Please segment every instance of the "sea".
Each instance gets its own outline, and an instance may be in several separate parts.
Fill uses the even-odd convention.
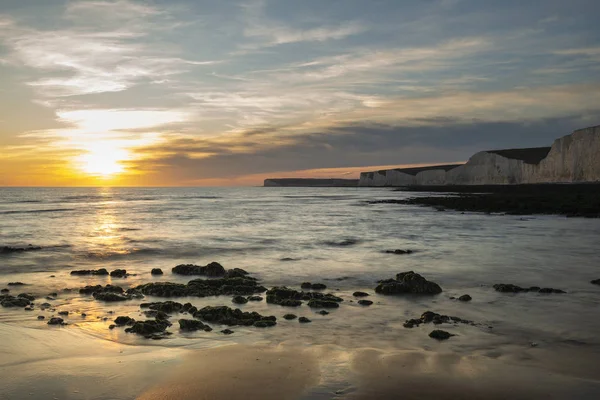
[[[363,347],[392,350],[441,351],[492,358],[567,373],[582,379],[597,378],[586,363],[565,355],[580,354],[587,359],[600,360],[600,287],[589,282],[600,277],[600,220],[549,216],[518,216],[446,211],[399,204],[375,204],[371,201],[429,195],[382,188],[119,188],[0,188],[0,246],[40,246],[40,250],[0,254],[0,288],[9,288],[12,294],[26,292],[52,304],[51,310],[0,308],[0,325],[37,330],[64,329],[100,340],[139,346],[187,347],[212,347],[230,343],[276,343],[293,340],[304,345],[333,345],[349,349]],[[109,327],[116,314],[141,319],[139,302],[164,300],[155,297],[108,305],[77,293],[85,285],[111,284],[129,288],[143,283],[164,281],[184,283],[193,278],[170,273],[177,264],[206,265],[214,260],[227,268],[243,268],[267,287],[286,286],[299,289],[301,282],[325,283],[328,291],[344,299],[340,307],[323,316],[304,305],[291,309],[262,302],[234,305],[230,296],[174,299],[198,306],[227,305],[278,317],[278,324],[273,328],[234,327],[235,334],[224,336],[216,328],[211,332],[180,333],[173,325],[169,339],[153,341]],[[444,291],[436,296],[385,296],[374,293],[378,281],[412,270],[439,284]],[[449,324],[443,328],[456,335],[443,343],[430,338],[431,324],[408,329],[402,323],[429,310],[470,320],[474,324]],[[499,293],[491,286],[501,283],[562,289],[566,294]],[[73,269],[127,269],[128,278],[69,275]],[[70,311],[65,328],[50,327],[45,322],[59,311]],[[356,290],[369,293],[372,306],[360,306],[353,294]],[[312,320],[308,325],[281,319],[288,311]],[[413,250],[412,254],[386,254],[386,250]],[[455,298],[468,293],[473,299],[463,303]],[[150,275],[152,268],[162,268],[163,276]],[[23,282],[25,287],[7,286],[11,282]],[[58,294],[53,301],[43,299],[51,293]]]

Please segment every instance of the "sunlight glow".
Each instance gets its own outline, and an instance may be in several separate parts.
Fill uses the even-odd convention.
[[[92,149],[78,157],[77,156],[76,162],[81,170],[88,174],[107,178],[125,171],[122,162],[130,158],[129,152],[123,149],[114,147],[109,144],[96,144]]]

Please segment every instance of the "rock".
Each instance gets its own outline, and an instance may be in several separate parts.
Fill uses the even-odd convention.
[[[433,330],[428,336],[437,340],[446,340],[455,335],[442,330]]]
[[[394,250],[386,250],[385,253],[389,254],[404,255],[408,254],[412,254],[414,252],[411,250],[407,250],[398,249]]]
[[[197,320],[183,319],[178,320],[180,326],[180,330],[187,331],[195,331],[202,330],[206,332],[208,332],[213,331],[211,327]]]
[[[246,271],[240,268],[236,268],[228,270],[227,270],[224,276],[224,278],[236,278],[236,277],[240,278],[255,279],[248,277],[249,273]]]
[[[29,244],[28,246],[24,247],[18,247],[6,246],[0,247],[0,254],[19,253],[28,251],[41,250],[41,247]]]
[[[61,318],[57,317],[53,317],[46,323],[49,325],[65,325],[64,320]]]
[[[326,285],[321,283],[317,283],[313,284],[309,282],[305,282],[301,284],[301,288],[303,289],[322,290],[326,289],[327,287]]]
[[[162,269],[158,268],[153,268],[151,271],[151,275],[163,275],[163,273]]]
[[[45,318],[45,316],[41,315],[40,315],[36,318],[39,320],[44,320]]]
[[[597,279],[590,281],[590,283],[598,285],[600,285],[600,279]]]
[[[109,292],[95,292],[97,293],[93,293],[93,296],[96,300],[108,302],[117,302],[131,300],[133,296],[121,294]]]
[[[183,275],[202,275],[212,277],[221,277],[225,275],[226,271],[224,267],[220,264],[216,262],[212,262],[205,266],[200,266],[192,264],[182,264],[172,268],[172,272],[176,274]]]
[[[10,290],[8,289],[2,289],[1,291],[0,289],[0,294],[6,294],[10,292]]]
[[[144,321],[137,321],[129,328],[125,329],[125,332],[129,333],[133,333],[141,335],[148,336],[159,333],[163,333],[168,327],[169,323],[165,321],[149,320]]]
[[[460,301],[467,302],[472,300],[472,297],[470,295],[466,294],[461,296],[457,299]]]
[[[465,320],[458,317],[443,315],[430,311],[427,311],[422,314],[420,318],[407,320],[403,325],[406,328],[413,328],[414,326],[418,326],[423,323],[433,323],[437,325],[445,323],[456,323],[473,324],[471,321]]]
[[[276,326],[276,322],[271,320],[261,320],[259,321],[254,322],[253,326],[261,328]]]
[[[84,318],[88,317],[87,316],[87,314],[85,313],[81,313],[81,317]]]
[[[148,310],[150,311],[143,311],[143,314],[148,318],[153,318],[157,320],[163,321],[167,321],[170,316],[166,313],[162,311],[152,310]]]
[[[389,295],[396,294],[426,294],[430,295],[434,294],[438,294],[442,292],[441,287],[435,283],[427,280],[420,275],[412,271],[397,274],[395,279],[381,280],[375,290],[378,293]]]
[[[58,315],[67,316],[69,315],[69,311],[60,311],[59,310]]]
[[[367,300],[360,300],[359,299],[358,304],[365,306],[369,306],[373,304],[373,301]]]
[[[250,301],[262,301],[263,299],[263,297],[259,296],[251,296],[247,297],[247,300]]]
[[[124,291],[121,287],[108,284],[108,285],[104,286],[100,285],[90,286],[89,285],[84,287],[84,288],[79,289],[79,293],[82,294],[93,294],[97,292],[103,292],[120,293],[118,294],[124,293]]]
[[[248,277],[238,278],[202,279],[194,279],[185,284],[165,282],[158,282],[141,285],[134,289],[146,295],[150,295],[162,297],[177,297],[192,296],[201,297],[223,295],[251,295],[264,292],[267,289],[262,286],[258,285],[257,281]]]
[[[24,286],[25,284],[26,283],[18,282],[10,282],[9,281],[8,286]]]
[[[534,292],[543,293],[558,293],[556,294],[567,293],[561,289],[547,288],[541,288],[537,286],[533,286],[528,288],[523,288],[519,286],[511,284],[496,284],[492,286],[496,291],[506,293]]]
[[[71,275],[82,275],[80,276],[86,275],[105,276],[109,275],[109,272],[104,268],[96,270],[75,270],[70,272]]]
[[[40,309],[45,310],[50,308],[53,306],[49,303],[45,302],[40,305]]]
[[[110,330],[112,330],[116,328],[117,326],[114,324],[110,324],[109,327]]]
[[[51,297],[55,297],[54,298],[58,297],[58,293],[54,292],[52,293],[51,293],[47,296]]]
[[[339,307],[339,303],[335,301],[327,300],[316,299],[312,299],[308,301],[308,306],[312,308],[337,308]]]
[[[292,320],[297,318],[297,316],[293,314],[286,314],[282,317],[287,320]]]
[[[305,317],[301,317],[297,320],[301,323],[310,323],[311,321],[311,320]]]
[[[172,301],[166,301],[164,302],[160,302],[144,303],[140,304],[140,308],[148,308],[151,310],[163,312],[169,314],[176,312],[184,312],[184,305],[180,303]],[[186,303],[186,309],[189,310],[191,307],[191,303]]]
[[[353,296],[356,297],[365,297],[369,296],[369,294],[364,292],[358,291],[357,291],[353,293]]]
[[[230,326],[242,325],[247,326],[253,325],[255,322],[269,320],[275,322],[277,317],[271,316],[263,316],[256,312],[244,312],[239,309],[235,309],[225,306],[208,306],[199,310],[193,314],[194,318],[198,318],[205,321],[217,323]]]
[[[225,329],[220,332],[226,335],[229,335],[234,333],[235,332],[229,329]]]
[[[232,302],[236,304],[246,304],[248,301],[248,299],[242,296],[235,296],[234,298],[233,296]]]
[[[34,309],[32,305],[28,306],[23,309],[26,311],[33,311]]]
[[[15,297],[10,295],[4,294],[5,295],[0,295],[0,305],[4,307],[10,308],[11,307],[26,307],[30,305],[31,305],[31,301],[26,298],[22,297]]]
[[[324,316],[329,314],[329,312],[325,310],[321,310],[317,313]]]
[[[135,321],[134,319],[127,316],[118,316],[114,321],[115,325],[118,326],[123,326],[127,325],[131,326],[132,325],[136,322]]]
[[[17,297],[26,299],[30,301],[34,301],[35,299],[36,298],[32,295],[27,293],[22,293],[17,296]]]
[[[301,292],[285,287],[274,287],[267,291],[267,303],[285,306],[292,306],[294,307],[302,305],[302,300],[319,300],[328,304],[328,302],[333,302],[337,303],[344,300],[331,294],[326,294],[318,292]],[[331,308],[340,306],[338,305],[334,306],[330,305]]]
[[[127,277],[127,271],[124,269],[117,269],[112,271],[111,270],[110,275],[111,277],[115,277],[122,278]]]

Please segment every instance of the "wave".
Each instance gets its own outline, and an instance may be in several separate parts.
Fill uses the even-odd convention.
[[[0,214],[27,214],[38,213],[55,212],[74,211],[77,209],[71,208],[59,208],[55,209],[49,209],[27,210],[16,210],[0,211]]]

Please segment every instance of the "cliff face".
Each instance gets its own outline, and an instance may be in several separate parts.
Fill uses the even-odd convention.
[[[575,182],[600,182],[600,126],[596,126],[580,130],[556,140],[551,148],[516,149],[495,151],[483,151],[475,154],[463,165],[452,165],[415,169],[402,169],[362,173],[358,186],[398,186],[421,185],[470,185],[515,184]]]

